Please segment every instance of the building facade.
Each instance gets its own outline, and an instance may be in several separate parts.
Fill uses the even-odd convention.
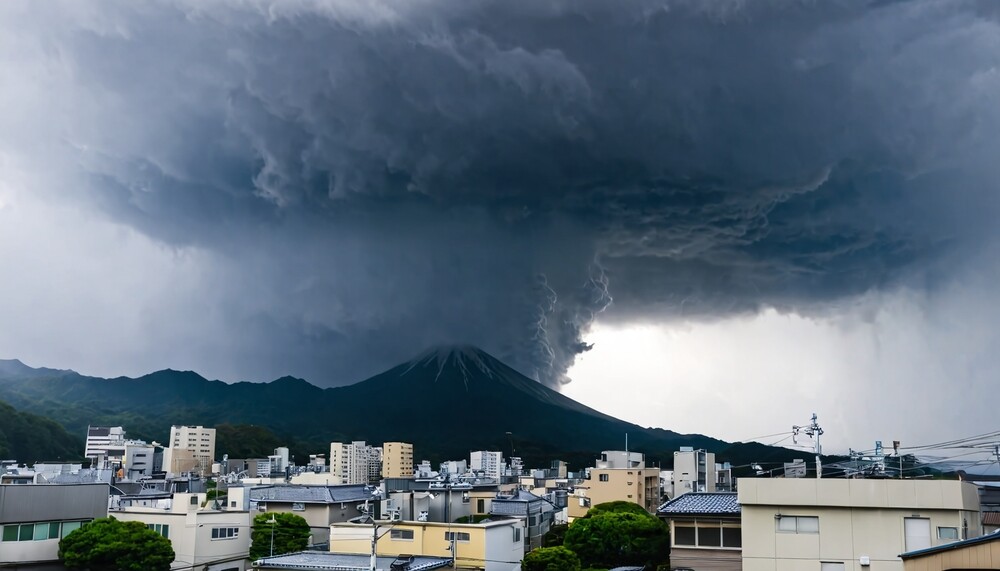
[[[413,476],[414,470],[413,471],[414,464],[413,457],[414,451],[412,443],[398,442],[386,442],[383,444],[382,473],[382,478],[409,478]]]
[[[504,462],[502,452],[496,451],[472,451],[470,455],[469,469],[474,472],[482,472],[485,477],[499,481],[504,467]]]
[[[189,450],[196,463],[194,471],[206,475],[210,473],[215,456],[216,429],[199,426],[171,426],[168,447],[172,450]],[[166,470],[172,473],[182,473],[173,471],[174,466],[163,466]],[[175,460],[183,455],[175,453],[170,458]]]
[[[687,493],[712,493],[717,491],[716,487],[717,479],[715,459],[715,454],[701,450],[696,450],[690,447],[683,447],[678,451],[674,452],[671,482],[670,498],[675,498]]]
[[[371,476],[371,469],[375,453],[373,447],[367,445],[365,441],[355,441],[350,443],[338,442],[331,442],[329,460],[331,476],[335,483],[340,485],[357,484],[366,484],[372,481]]]
[[[979,534],[979,501],[976,487],[968,482],[934,480],[775,478],[744,478],[739,481],[738,497],[742,518],[742,562],[744,571],[772,571],[799,569],[812,569],[818,571],[903,571],[901,553],[942,545]]]
[[[647,468],[642,454],[634,452],[604,451],[594,467],[588,470],[588,478],[574,487],[574,492],[568,503],[568,515],[571,520],[585,515],[593,505],[614,501],[626,501],[638,504],[652,514],[656,513],[660,497],[659,471],[655,468]]]
[[[85,448],[85,457],[91,460],[91,467],[95,469],[116,469],[120,467],[125,455],[125,439],[126,432],[122,426],[113,427],[101,426],[88,426]]]

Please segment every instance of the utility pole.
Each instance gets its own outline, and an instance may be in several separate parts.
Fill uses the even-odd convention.
[[[804,426],[793,425],[793,437],[801,432],[811,437],[814,442],[816,469],[816,478],[822,478],[822,472],[821,455],[822,451],[819,437],[824,433],[823,429],[818,425],[817,414],[813,412],[810,425]]]
[[[373,517],[372,520],[373,531],[371,543],[371,551],[370,556],[369,571],[376,571],[376,564],[377,556],[376,558],[377,535],[377,531],[378,527],[376,522]]]

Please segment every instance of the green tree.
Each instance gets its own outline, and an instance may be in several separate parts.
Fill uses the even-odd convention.
[[[544,547],[550,547],[563,546],[565,535],[568,529],[568,524],[555,524],[550,527],[550,530],[542,537],[542,543]]]
[[[640,513],[607,511],[599,512],[595,515],[578,519],[571,524],[565,535],[564,546],[577,554],[585,567],[610,568],[626,565],[641,565],[653,568],[669,561],[669,528],[657,518],[645,512]]]
[[[302,551],[307,548],[311,531],[309,526],[305,519],[295,514],[287,513],[272,512],[255,516],[251,535],[250,560],[256,560],[267,556]]]
[[[649,515],[645,508],[633,502],[618,500],[599,504],[592,507],[587,513],[586,517],[591,517],[606,513],[632,513],[644,515]]]
[[[58,557],[67,568],[95,571],[168,571],[175,555],[169,540],[140,522],[129,521],[123,522],[111,517],[97,519],[84,525],[59,541]]]
[[[546,547],[538,548],[530,552],[524,557],[522,565],[524,571],[580,571],[581,567],[580,559],[575,553],[564,547],[560,546],[554,547]]]

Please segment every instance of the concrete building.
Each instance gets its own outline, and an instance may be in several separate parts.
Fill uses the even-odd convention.
[[[162,454],[162,469],[166,472],[173,476],[180,476],[184,474],[195,473],[200,473],[201,469],[201,463],[195,455],[195,451],[184,448],[178,448],[168,447],[163,449]]]
[[[153,472],[162,471],[163,453],[163,448],[156,443],[150,444],[140,440],[126,440],[124,444],[124,456],[122,464],[123,477],[129,480],[136,480],[142,477],[151,476]]]
[[[490,520],[509,518],[518,521],[523,530],[525,552],[542,546],[542,538],[551,528],[554,522],[557,511],[553,503],[532,493],[518,489],[509,494],[499,494],[492,500],[490,510]]]
[[[979,501],[976,486],[967,482],[939,480],[892,480],[886,479],[744,478],[739,481],[738,499],[741,506],[742,528],[742,562],[744,571],[771,571],[801,569],[824,571],[903,571],[901,553],[943,545],[980,534]]]
[[[370,555],[373,532],[378,536],[376,551],[379,556],[397,556],[405,554],[421,557],[444,558],[453,560],[455,569],[494,571],[519,571],[524,552],[523,536],[519,520],[510,519],[475,524],[399,521],[392,522],[386,521],[378,522],[376,530],[369,524],[332,524],[330,528],[331,546],[335,546],[336,553]]]
[[[589,469],[587,479],[574,487],[573,496],[568,501],[568,515],[571,520],[585,515],[593,505],[613,501],[628,501],[638,504],[651,513],[655,513],[660,500],[659,483],[659,471],[655,468],[647,468],[642,454],[634,452],[604,451],[594,468]]]
[[[469,469],[474,472],[481,472],[486,477],[499,482],[504,466],[504,462],[502,452],[496,451],[474,451],[470,453]]]
[[[325,544],[329,539],[329,527],[331,523],[346,522],[363,514],[366,508],[376,515],[378,501],[373,496],[373,489],[363,484],[350,485],[317,486],[283,485],[259,486],[243,488],[245,496],[249,499],[248,508],[252,516],[262,513],[271,513],[276,512],[293,513],[304,518],[311,528],[311,544]],[[232,494],[233,502],[237,495]]]
[[[200,426],[171,426],[168,448],[174,453],[171,457],[172,461],[181,456],[175,450],[190,450],[196,463],[194,470],[203,475],[210,474],[215,455],[216,432],[215,428],[207,428]],[[170,473],[181,473],[172,471],[173,466],[164,466]]]
[[[671,565],[681,568],[689,568],[701,571],[742,571],[742,555],[741,512],[736,493],[687,493],[667,502],[658,508],[658,515],[669,524],[671,533],[671,544],[670,559]]]
[[[382,478],[408,478],[413,476],[413,468],[414,464],[413,457],[414,451],[412,443],[398,442],[385,442],[383,445],[383,459]]]
[[[125,453],[125,439],[126,432],[122,426],[113,427],[101,426],[89,426],[85,446],[85,457],[91,460],[91,467],[97,469],[116,469],[121,466]]]
[[[690,447],[681,447],[679,451],[674,452],[674,461],[671,479],[671,488],[669,498],[675,498],[690,492],[706,492],[711,493],[717,491],[716,486],[718,479],[716,472],[715,455],[704,450],[695,450]]]
[[[69,485],[50,484],[42,485],[0,485],[0,567],[5,569],[60,570],[65,569],[58,560],[58,541],[85,523],[107,515],[109,486],[105,483]]]
[[[363,441],[355,441],[350,443],[336,442],[331,442],[329,459],[331,476],[336,483],[341,485],[354,484],[366,484],[371,482],[371,468],[372,458],[375,453],[373,447],[369,446]]]
[[[144,490],[141,494],[112,497],[111,515],[122,521],[139,521],[169,539],[175,552],[175,559],[170,568],[181,570],[198,569],[204,571],[242,571],[248,568],[248,558],[251,530],[250,513],[244,509],[215,509],[214,502],[208,502],[205,493],[173,493],[154,490]]]
[[[904,571],[942,571],[965,570],[985,571],[990,570],[1000,570],[1000,532],[916,551],[901,554]]]

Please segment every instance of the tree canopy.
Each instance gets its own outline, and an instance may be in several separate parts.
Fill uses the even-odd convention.
[[[600,504],[592,509],[588,517],[578,519],[572,523],[566,533],[563,545],[577,554],[585,567],[611,568],[626,565],[640,565],[654,567],[667,563],[669,558],[669,528],[660,520],[644,511],[636,512],[630,508],[610,506],[595,510],[605,504]]]
[[[272,555],[296,552],[305,550],[308,546],[311,530],[305,519],[295,514],[289,513],[272,512],[257,515],[254,519],[251,537],[250,559],[255,560]],[[272,518],[275,523],[271,524]]]
[[[58,557],[66,567],[72,569],[87,569],[91,571],[168,571],[175,556],[172,546],[169,540],[140,522],[129,521],[124,522],[111,517],[97,519],[84,525],[59,541]]]
[[[643,515],[650,515],[644,508],[634,502],[619,500],[594,505],[587,513],[586,517],[593,517],[605,513],[631,513]]]
[[[573,552],[566,548],[561,546],[547,547],[538,548],[528,553],[524,558],[522,565],[523,571],[580,571],[581,566],[579,557]]]

